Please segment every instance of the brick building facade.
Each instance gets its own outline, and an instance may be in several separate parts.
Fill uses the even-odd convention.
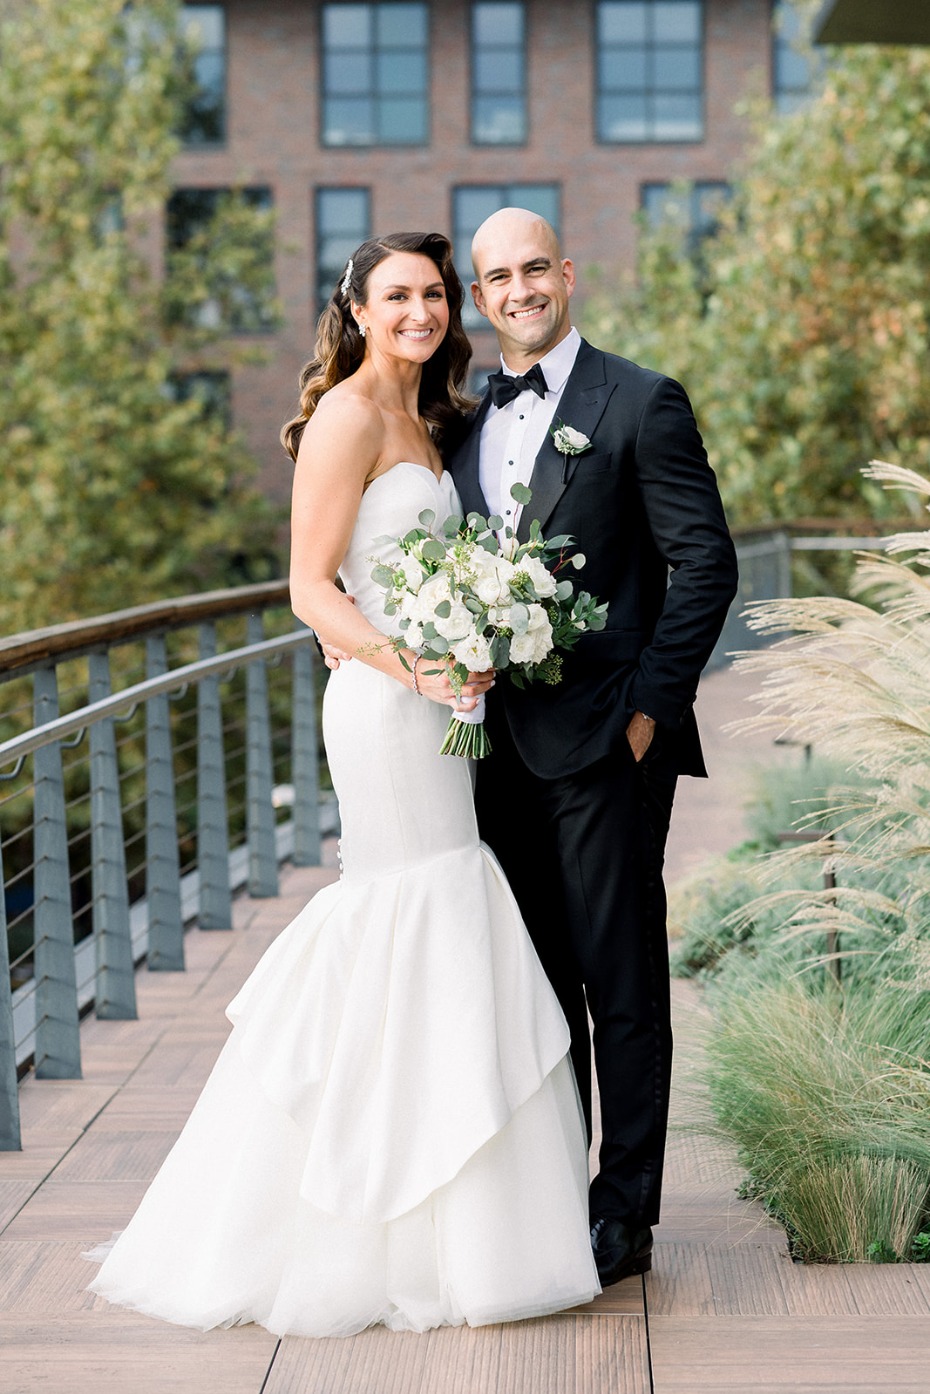
[[[453,233],[466,279],[468,242],[478,220],[506,202],[528,203],[553,218],[584,282],[592,266],[608,277],[633,265],[639,209],[660,210],[664,185],[682,179],[698,181],[691,209],[699,219],[721,193],[748,136],[741,99],[770,94],[790,105],[805,85],[804,65],[773,31],[772,0],[528,0],[522,4],[441,0],[417,4],[380,0],[365,4],[311,0],[229,0],[223,5],[185,5],[183,18],[200,33],[199,94],[174,174],[181,206],[203,190],[245,185],[273,204],[276,214],[275,278],[286,321],[277,332],[252,336],[268,352],[265,364],[236,367],[231,387],[233,418],[262,462],[265,488],[280,500],[289,494],[291,467],[276,441],[280,423],[294,410],[297,372],[311,352],[320,294],[331,289],[349,251],[369,232],[437,227]],[[473,329],[476,367],[494,366],[494,343],[478,319]]]

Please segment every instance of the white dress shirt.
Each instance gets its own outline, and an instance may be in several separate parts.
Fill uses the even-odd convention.
[[[490,512],[501,516],[506,524],[516,530],[521,509],[509,492],[515,483],[529,485],[536,456],[555,418],[565,385],[575,361],[581,341],[578,331],[574,329],[538,362],[548,385],[544,400],[529,388],[501,408],[490,406],[481,429],[479,448],[479,481]],[[509,376],[517,376],[501,358],[502,371]]]

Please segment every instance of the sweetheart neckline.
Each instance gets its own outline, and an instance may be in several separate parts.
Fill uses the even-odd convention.
[[[443,479],[452,477],[444,467],[441,475],[437,476],[431,468],[410,460],[399,460],[387,469],[376,475],[364,489],[363,494],[367,494],[372,486],[379,480],[387,477],[397,468],[403,465],[408,465],[412,468],[420,470],[429,475],[437,486],[441,486]]]

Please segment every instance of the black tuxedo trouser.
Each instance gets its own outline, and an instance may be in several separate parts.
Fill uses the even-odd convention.
[[[626,747],[572,776],[546,780],[526,769],[502,723],[493,734],[494,752],[478,764],[476,799],[480,834],[498,857],[511,884],[536,950],[566,1014],[572,1034],[572,1059],[591,1137],[591,1018],[602,1136],[598,1173],[590,1188],[590,1215],[651,1224],[658,1222],[672,1053],[665,895],[661,869],[677,777],[658,737],[639,765]]]

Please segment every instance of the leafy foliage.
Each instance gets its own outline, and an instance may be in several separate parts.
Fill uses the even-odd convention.
[[[757,113],[757,136],[716,237],[703,242],[699,260],[689,255],[686,232],[669,227],[643,238],[637,285],[618,295],[610,289],[597,297],[586,318],[593,337],[617,351],[682,379],[694,399],[733,524],[812,515],[837,517],[889,511],[878,489],[862,483],[857,469],[869,457],[926,459],[930,445],[930,287],[926,274],[930,242],[930,51],[862,46],[838,54],[825,74],[822,96],[791,116],[775,117],[768,108]]]
[[[163,288],[152,270],[177,142],[173,134],[184,99],[175,0],[152,0],[141,13],[117,0],[35,1],[15,8],[0,30],[0,357],[0,431],[4,444],[4,469],[0,485],[0,573],[6,633],[228,581],[244,574],[256,580],[275,568],[269,510],[246,483],[254,463],[221,418],[205,411],[196,394],[181,401],[173,386],[177,373],[229,367],[229,354],[216,343],[226,327],[221,316],[210,334],[172,322],[173,290]],[[234,201],[217,215],[216,241],[224,247],[232,236],[244,250],[236,269],[246,279],[257,270],[248,250],[268,218]],[[217,299],[209,284],[213,271],[195,251],[174,268],[187,296]]]

